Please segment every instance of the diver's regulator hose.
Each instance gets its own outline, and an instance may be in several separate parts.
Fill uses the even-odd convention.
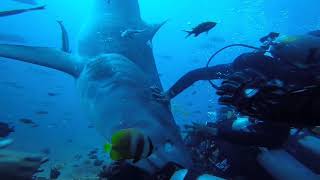
[[[226,49],[233,47],[243,47],[252,49],[257,50],[263,52],[268,52],[264,50],[262,51],[262,49],[257,47],[252,46],[244,44],[232,44],[227,46],[226,46],[220,49],[213,54],[212,54],[208,60],[205,68],[209,69],[208,68],[209,66],[214,57]],[[210,84],[213,88],[217,90],[219,87],[216,85],[210,80],[208,80]]]

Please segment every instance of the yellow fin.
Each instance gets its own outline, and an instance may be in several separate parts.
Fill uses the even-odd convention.
[[[116,161],[119,160],[123,159],[124,158],[120,156],[122,155],[116,151],[112,150],[110,153],[110,157],[111,159]]]
[[[112,145],[107,143],[107,144],[104,145],[104,151],[108,153],[110,153],[112,148]]]

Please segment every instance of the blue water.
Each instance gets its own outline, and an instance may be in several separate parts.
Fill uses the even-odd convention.
[[[204,0],[140,0],[141,13],[144,21],[151,24],[169,20],[153,39],[154,54],[161,81],[166,90],[181,76],[192,69],[205,66],[208,58],[213,52],[226,45],[233,43],[244,43],[252,45],[259,45],[258,39],[272,31],[288,34],[300,34],[311,30],[320,29],[319,0],[298,1],[280,0],[226,0],[222,1]],[[92,128],[87,128],[90,124],[79,104],[79,100],[74,86],[75,82],[73,78],[68,75],[46,68],[1,58],[0,63],[0,121],[9,122],[15,126],[15,131],[11,136],[16,142],[9,148],[32,152],[38,152],[45,148],[51,148],[50,161],[46,166],[73,162],[75,154],[84,154],[94,147],[101,148],[105,140]],[[68,31],[72,50],[77,51],[77,40],[82,26],[90,20],[90,16],[94,13],[91,9],[92,0],[39,0],[39,2],[47,4],[47,10],[27,13],[14,16],[0,18],[0,33],[19,35],[24,38],[24,42],[0,41],[2,43],[7,43],[59,48],[61,47],[61,32],[56,20],[63,20]],[[195,84],[173,100],[173,111],[176,122],[180,125],[193,121],[200,122],[205,122],[209,120],[208,113],[214,111],[218,107],[214,91],[207,82],[203,81]],[[214,21],[219,24],[207,35],[203,34],[196,38],[191,37],[186,39],[183,30],[190,29],[203,21]],[[216,58],[211,65],[231,62],[239,54],[248,51],[244,49],[234,48],[223,53]],[[0,0],[0,10],[6,10],[30,6],[15,1],[7,0]],[[22,124],[17,120],[21,118],[31,118],[40,126],[35,128]],[[39,115],[34,112],[39,110],[48,111],[48,115]],[[48,96],[49,92],[57,93],[57,96]],[[68,142],[72,138],[72,143]]]

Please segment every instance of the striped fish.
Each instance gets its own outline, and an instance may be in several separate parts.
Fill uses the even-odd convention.
[[[151,139],[138,130],[136,129],[124,129],[117,132],[113,135],[111,140],[111,144],[106,144],[104,148],[106,152],[110,153],[110,158],[117,161],[120,160],[133,160],[133,163],[135,163],[142,159],[147,158],[153,153],[154,148]]]

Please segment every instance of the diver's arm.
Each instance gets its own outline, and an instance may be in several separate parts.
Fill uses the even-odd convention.
[[[221,64],[223,65],[218,65],[207,68],[200,68],[189,72],[179,79],[166,93],[169,99],[173,98],[189,87],[194,83],[197,81],[202,80],[207,80],[220,79],[224,78],[229,74],[231,73],[232,69],[232,68],[231,64]]]

